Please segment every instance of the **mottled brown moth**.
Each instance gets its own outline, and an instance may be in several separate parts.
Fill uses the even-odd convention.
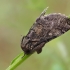
[[[46,8],[36,20],[33,25],[30,29],[27,35],[23,37],[21,43],[21,47],[25,54],[31,54],[36,51],[39,55],[40,52],[41,54],[42,48],[46,43],[59,36],[63,34],[69,30],[70,28],[70,19],[66,16],[62,14],[58,13],[54,13],[47,15],[45,15],[46,11]]]

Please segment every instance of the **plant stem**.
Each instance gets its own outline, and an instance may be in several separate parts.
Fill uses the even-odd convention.
[[[32,54],[23,56],[23,53],[22,53],[14,59],[10,65],[6,70],[13,70],[23,62]]]

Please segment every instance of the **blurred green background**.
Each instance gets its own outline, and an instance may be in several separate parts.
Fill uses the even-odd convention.
[[[0,70],[6,70],[6,69],[9,65],[10,63],[13,59],[14,58],[20,53],[22,52],[21,48],[20,47],[21,40],[23,36],[27,34],[30,28],[35,21],[36,19],[45,8],[49,6],[49,9],[47,10],[47,14],[55,12],[53,13],[61,13],[67,15],[67,16],[70,15],[70,0],[0,0]],[[14,70],[70,70],[70,31],[68,31],[68,32],[61,36],[56,39],[53,40],[45,45],[41,54],[34,53],[33,55],[32,55],[23,63],[17,68]]]

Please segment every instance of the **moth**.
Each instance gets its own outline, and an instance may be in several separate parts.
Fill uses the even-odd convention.
[[[66,16],[62,14],[58,13],[53,13],[46,15],[45,14],[47,9],[46,8],[36,20],[30,29],[27,35],[23,37],[21,43],[21,47],[24,52],[24,53],[28,55],[28,54],[32,54],[33,52],[37,52],[38,54],[42,52],[42,49],[46,43],[59,36],[63,34],[69,30],[70,28],[70,19]]]

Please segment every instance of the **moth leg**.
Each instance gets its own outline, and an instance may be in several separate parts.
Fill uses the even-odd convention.
[[[44,38],[43,38],[39,40],[37,44],[34,45],[34,47],[38,46],[42,43],[44,43],[42,42],[46,43],[46,39]]]
[[[46,42],[43,42],[37,46],[36,49],[36,50],[38,54],[42,52],[42,47],[44,47],[45,43]]]
[[[40,48],[37,50],[37,54],[41,53],[42,52],[42,48]]]

